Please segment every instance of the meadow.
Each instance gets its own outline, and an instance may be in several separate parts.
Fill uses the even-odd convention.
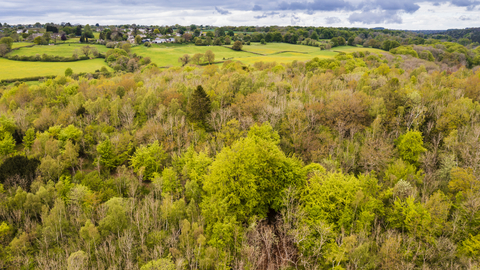
[[[81,56],[81,48],[87,45],[78,43],[76,44],[71,44],[67,43],[68,44],[46,45],[38,45],[31,47],[24,47],[17,50],[12,51],[9,55],[30,56],[34,56],[38,54],[40,55],[44,54],[51,55],[66,57],[71,57],[75,50],[79,50],[78,51],[79,56]],[[91,45],[91,44],[87,46],[98,48],[97,49],[99,52],[104,53],[108,51],[109,49],[102,45]]]
[[[385,52],[377,49],[358,47],[344,46],[336,47],[330,50],[321,50],[317,47],[303,45],[299,45],[283,43],[271,43],[264,45],[257,43],[253,43],[250,45],[244,45],[241,51],[235,51],[225,46],[203,46],[172,44],[154,44],[149,48],[142,46],[137,46],[132,48],[132,52],[145,57],[150,57],[152,61],[160,67],[177,66],[182,65],[178,61],[178,57],[188,54],[192,56],[197,53],[204,54],[207,50],[211,50],[215,55],[215,61],[234,60],[240,61],[245,64],[253,64],[260,61],[267,62],[287,63],[295,61],[308,61],[315,57],[324,58],[332,58],[340,52],[367,51],[374,53]]]
[[[89,72],[93,72],[104,66],[111,70],[106,64],[103,59],[98,59],[70,62],[36,62],[14,61],[2,58],[0,58],[0,80],[5,79],[21,78],[30,77],[63,75],[67,68],[71,68],[74,73]]]
[[[192,56],[197,53],[204,54],[207,50],[211,50],[215,55],[215,62],[222,62],[226,60],[236,60],[248,65],[252,65],[256,62],[268,62],[287,63],[295,61],[307,61],[316,57],[321,58],[332,58],[340,52],[365,51],[376,53],[384,52],[376,49],[346,46],[336,47],[330,50],[321,50],[317,47],[282,43],[269,43],[265,45],[258,43],[251,43],[251,45],[244,45],[242,51],[235,51],[226,46],[196,46],[192,44],[154,44],[150,47],[140,45],[132,47],[131,52],[144,57],[150,57],[152,62],[161,67],[181,66],[178,58],[186,54]],[[86,72],[93,72],[103,66],[107,66],[103,59],[87,60],[84,61],[56,63],[48,62],[27,62],[13,61],[5,59],[0,59],[0,79],[6,79],[58,75],[63,74],[66,68],[71,67],[75,73]],[[11,52],[10,55],[28,56],[41,55],[43,54],[70,57],[77,50],[80,56],[80,48],[86,45],[77,43],[71,43],[52,45],[25,47],[33,43],[20,42],[14,44],[18,49]],[[101,45],[88,45],[97,48],[99,52],[106,53],[109,49]]]
[[[12,44],[12,48],[14,49],[23,47],[28,46],[34,45],[32,44],[34,43],[26,42],[15,42]]]

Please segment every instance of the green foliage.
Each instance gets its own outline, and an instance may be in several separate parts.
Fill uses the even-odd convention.
[[[12,136],[9,132],[4,132],[2,133],[0,129],[0,156],[6,156],[11,154],[15,152],[15,149],[16,143]]]
[[[140,268],[142,270],[175,270],[176,268],[174,263],[172,262],[171,258],[162,258],[154,261],[150,261]]]
[[[71,68],[67,68],[65,71],[65,76],[71,76],[73,74],[73,70]]]
[[[401,158],[406,161],[416,165],[419,160],[421,154],[427,150],[423,146],[423,137],[421,131],[408,131],[407,133],[399,137],[398,140],[397,147]]]
[[[158,142],[159,141],[155,141],[147,146],[143,145],[138,148],[130,159],[131,165],[136,173],[144,180],[152,180],[156,173],[160,173],[163,166],[163,161],[167,158],[167,154],[165,152],[163,148]]]
[[[406,55],[410,55],[416,58],[418,58],[419,57],[417,52],[411,47],[407,46],[401,46],[390,50],[391,53],[396,54]]]
[[[193,93],[187,106],[187,113],[189,117],[192,121],[199,122],[205,125],[205,121],[211,111],[211,103],[210,99],[201,85],[199,85]]]
[[[98,145],[96,149],[98,154],[98,158],[96,159],[95,163],[99,163],[105,168],[109,170],[114,169],[117,165],[117,156],[115,156],[113,146],[110,140],[110,139],[107,138],[106,140],[98,144]]]
[[[240,51],[242,50],[243,45],[241,41],[237,40],[238,41],[235,41],[232,47],[233,50]]]
[[[250,216],[265,217],[270,209],[279,210],[282,204],[282,194],[285,188],[291,185],[302,185],[302,176],[300,170],[301,164],[298,160],[286,157],[277,146],[277,142],[273,138],[279,138],[268,124],[260,127],[254,127],[252,132],[245,138],[239,140],[230,147],[224,148],[217,156],[216,160],[212,163],[209,174],[205,179],[203,187],[206,193],[206,197],[202,203],[202,211],[209,223],[222,222],[226,216],[230,216],[230,222],[246,222]]]

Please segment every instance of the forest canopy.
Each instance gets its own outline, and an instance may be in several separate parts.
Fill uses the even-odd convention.
[[[427,50],[438,60],[433,47],[398,47],[390,53],[353,52],[340,54],[333,58],[288,63],[258,62],[251,66],[231,61],[218,65],[159,68],[152,66],[120,72],[113,76],[60,76],[32,85],[18,82],[0,89],[0,269],[378,269],[474,269],[480,267],[480,205],[478,201],[480,189],[480,70],[460,61],[432,61],[416,51]],[[107,56],[116,62],[124,53],[118,49]]]

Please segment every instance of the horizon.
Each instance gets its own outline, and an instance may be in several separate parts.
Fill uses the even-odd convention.
[[[2,0],[3,9],[0,13],[1,23],[16,24],[30,24],[37,22],[68,21],[78,23],[82,25],[93,22],[103,25],[122,25],[126,24],[153,25],[172,25],[172,21],[180,25],[243,26],[247,25],[266,26],[299,26],[365,28],[372,28],[383,27],[387,29],[414,31],[474,28],[480,26],[480,19],[477,15],[480,10],[480,2],[469,0],[435,1],[421,1],[411,0],[399,2],[391,0],[387,1],[346,0],[304,1],[271,1],[267,2],[255,1],[248,2],[226,1],[214,1],[202,2],[194,1],[173,3],[168,1],[138,0],[131,2],[112,0],[101,3],[74,0],[61,2],[54,0],[50,0],[42,2]]]

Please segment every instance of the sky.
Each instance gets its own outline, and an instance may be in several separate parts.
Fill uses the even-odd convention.
[[[126,24],[153,25],[188,25],[192,24],[222,26],[240,26],[244,25],[253,26],[281,25],[349,27],[361,27],[365,28],[382,27],[393,29],[416,30],[441,30],[457,28],[480,27],[480,0],[423,1],[411,0],[292,0],[257,1],[253,0],[188,0],[184,1],[166,0],[106,0],[102,1],[86,0],[47,0],[39,1],[17,0],[0,0],[0,22],[11,24],[28,24],[54,22],[52,23],[70,22],[70,23],[111,25]]]

